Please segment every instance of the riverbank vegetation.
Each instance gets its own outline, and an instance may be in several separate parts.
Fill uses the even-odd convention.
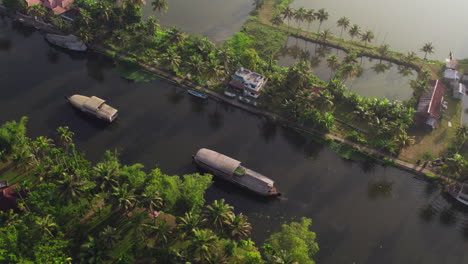
[[[260,249],[249,237],[252,228],[245,214],[234,212],[234,208],[221,199],[205,205],[204,193],[211,184],[213,176],[206,174],[191,174],[180,176],[170,176],[157,169],[146,172],[141,164],[124,165],[119,162],[118,153],[107,151],[100,162],[93,163],[85,159],[84,153],[79,152],[73,141],[73,132],[66,127],[57,128],[56,140],[42,136],[33,139],[26,136],[26,117],[18,121],[7,122],[0,127],[0,178],[11,183],[20,183],[20,189],[28,194],[18,200],[18,211],[0,212],[0,262],[11,263],[204,263],[314,263],[312,258],[318,250],[315,233],[310,231],[311,220],[303,218],[300,222],[285,224],[279,232],[271,235]]]
[[[329,18],[325,9],[309,10],[302,8],[294,10],[289,7],[291,0],[265,0],[256,2],[256,9],[240,31],[221,45],[216,46],[205,37],[185,33],[176,28],[162,28],[154,17],[142,18],[140,2],[124,1],[118,4],[108,1],[78,0],[73,3],[81,9],[81,15],[72,23],[56,22],[58,27],[67,32],[73,32],[96,47],[104,47],[108,55],[123,63],[123,69],[143,64],[148,67],[156,67],[185,80],[218,91],[222,91],[233,72],[241,66],[265,75],[269,79],[268,84],[259,100],[259,104],[261,108],[285,117],[306,127],[335,134],[344,138],[356,138],[361,143],[397,156],[407,147],[415,143],[415,137],[408,134],[417,101],[413,98],[407,102],[391,102],[386,99],[366,98],[350,91],[343,85],[344,80],[363,73],[358,59],[365,56],[399,64],[404,71],[406,66],[418,72],[417,78],[411,84],[416,98],[428,89],[427,81],[435,75],[435,65],[420,58],[413,52],[406,54],[391,51],[389,45],[372,46],[373,31],[364,31],[345,17],[340,18],[337,24],[340,28],[339,37],[334,37],[330,30],[320,30],[323,22]],[[289,35],[317,43],[323,48],[332,47],[346,51],[346,56],[340,61],[335,54],[327,58],[327,63],[331,70],[332,80],[328,83],[318,78],[312,73],[311,61],[302,59],[288,68],[280,67],[275,57]],[[161,12],[167,9],[163,2],[153,7]],[[291,26],[291,20],[295,20],[298,25],[307,26],[308,30]],[[44,15],[43,19],[49,20],[55,23],[53,18]],[[350,41],[340,38],[346,34],[350,36]],[[139,79],[129,72],[127,78]],[[309,30],[313,26],[317,27],[317,33]],[[433,48],[431,44],[431,49],[424,49],[429,54]],[[386,67],[386,63],[380,63],[381,67]]]

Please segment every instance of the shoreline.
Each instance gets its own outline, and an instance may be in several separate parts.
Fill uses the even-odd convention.
[[[253,114],[265,117],[300,132],[319,137],[325,141],[330,140],[345,144],[359,151],[366,153],[375,159],[381,161],[390,160],[393,166],[398,168],[418,175],[422,175],[426,178],[433,178],[426,175],[434,175],[444,181],[449,182],[457,182],[455,180],[434,172],[421,166],[404,161],[375,149],[369,147],[332,134],[323,132],[313,128],[307,127],[274,113],[253,107],[242,103],[234,99],[230,99],[217,92],[195,84],[187,80],[145,63],[138,61],[138,59],[129,55],[118,52],[99,44],[88,44],[90,50],[100,53],[113,59],[123,58],[128,59],[134,59],[140,67],[169,81],[184,89],[195,89],[206,93],[211,99],[224,102]],[[47,24],[17,14],[13,14],[6,9],[0,8],[0,12],[16,21],[20,18],[26,19],[22,22],[45,32],[52,33],[63,33]],[[110,55],[115,53],[115,56]]]

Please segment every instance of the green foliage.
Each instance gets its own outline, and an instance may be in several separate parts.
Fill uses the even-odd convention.
[[[254,48],[258,54],[262,59],[266,60],[270,58],[279,52],[287,38],[287,35],[282,31],[267,26],[259,23],[248,23],[243,32],[247,35],[252,42],[248,47]]]
[[[230,38],[226,40],[227,45],[237,56],[241,56],[244,52],[246,49],[251,48],[254,43],[254,41],[246,34],[242,32],[236,32],[233,37],[230,37]]]
[[[312,220],[307,218],[301,218],[301,222],[294,222],[282,225],[281,231],[270,236],[265,242],[264,248],[266,260],[272,263],[290,263],[313,264],[316,262],[312,259],[319,249],[318,245],[315,241],[316,237],[315,233],[309,230],[310,225],[312,224]]]
[[[260,59],[255,49],[249,48],[245,50],[244,50],[242,54],[240,59],[241,65],[246,68],[253,71],[257,71],[257,67],[260,61]]]
[[[367,143],[366,139],[364,138],[362,134],[358,132],[353,130],[345,138],[355,142],[363,144]]]
[[[124,63],[118,63],[117,66],[116,70],[119,75],[128,80],[129,80],[142,83],[147,83],[157,79],[156,75],[155,75],[144,70],[140,67],[135,65],[136,64]]]
[[[19,153],[21,148],[23,147],[26,142],[26,125],[28,118],[26,117],[22,117],[19,122],[13,121],[7,122],[3,124],[0,128],[0,159],[4,160],[9,157],[16,152]]]
[[[427,152],[427,151],[422,154],[422,159],[425,161],[431,161],[435,159],[434,154],[430,152]]]

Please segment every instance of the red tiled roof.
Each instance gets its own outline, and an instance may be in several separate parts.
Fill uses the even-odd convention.
[[[420,97],[417,112],[420,113],[428,114],[434,118],[438,118],[439,116],[442,100],[444,94],[445,88],[444,84],[438,80],[431,80],[428,85],[432,87],[432,89],[424,94]]]
[[[17,205],[16,200],[20,198],[16,190],[17,187],[19,187],[19,184],[15,184],[4,188],[0,189],[0,210],[4,211],[7,210],[12,209],[16,209]]]
[[[58,15],[63,13],[69,9],[70,9],[71,5],[73,2],[73,0],[26,0],[26,1],[29,7],[30,6],[36,4],[42,5],[52,10],[54,14]]]

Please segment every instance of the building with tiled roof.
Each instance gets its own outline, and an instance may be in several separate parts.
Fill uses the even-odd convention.
[[[440,116],[444,97],[445,85],[439,80],[429,80],[429,85],[432,89],[425,93],[420,97],[417,109],[414,118],[417,124],[426,125],[432,128],[437,128]]]
[[[26,1],[29,7],[35,4],[43,5],[44,6],[50,10],[56,15],[59,15],[65,12],[70,9],[73,2],[73,0],[26,0]]]

